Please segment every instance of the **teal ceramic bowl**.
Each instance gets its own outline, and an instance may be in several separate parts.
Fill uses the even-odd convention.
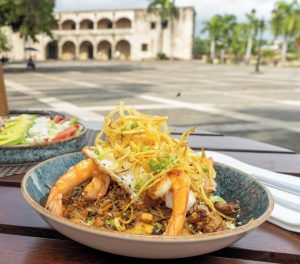
[[[71,137],[67,139],[53,142],[37,143],[32,144],[12,145],[8,145],[0,146],[0,164],[18,164],[33,163],[43,161],[48,159],[54,157],[65,154],[79,151],[85,144],[85,139],[86,129],[81,123],[83,130],[79,134]],[[65,116],[57,112],[49,111],[11,111],[10,114],[12,115],[23,114],[50,115],[52,116],[56,115]]]
[[[41,163],[31,169],[24,177],[22,183],[22,193],[26,200],[52,227],[66,236],[78,242],[93,248],[116,254],[134,257],[149,258],[178,258],[199,255],[221,249],[233,243],[267,220],[272,211],[274,202],[271,194],[262,184],[252,177],[242,172],[227,166],[220,164],[216,164],[217,177],[216,177],[218,193],[228,201],[233,202],[239,201],[241,209],[240,218],[241,226],[230,230],[207,234],[173,237],[125,234],[115,231],[104,229],[98,229],[73,223],[62,217],[57,217],[44,208],[44,202],[48,196],[49,190],[48,186],[53,186],[58,178],[68,170],[69,168],[85,158],[82,153],[73,153],[53,158]]]

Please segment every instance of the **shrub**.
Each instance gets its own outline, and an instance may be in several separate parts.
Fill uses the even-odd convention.
[[[167,60],[168,59],[165,53],[161,52],[160,51],[157,55],[157,59],[160,60]]]

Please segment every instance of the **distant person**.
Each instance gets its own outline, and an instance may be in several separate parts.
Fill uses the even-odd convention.
[[[34,61],[31,56],[30,57],[27,62],[27,69],[31,70],[35,70],[36,68],[35,62]]]

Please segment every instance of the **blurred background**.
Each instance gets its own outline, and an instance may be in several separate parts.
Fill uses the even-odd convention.
[[[300,1],[246,0],[183,1],[161,0],[142,1],[138,0],[56,0],[14,0],[0,2],[0,57],[3,65],[9,109],[51,109],[75,116],[83,120],[102,121],[105,115],[122,100],[127,104],[149,114],[169,115],[169,124],[180,126],[196,126],[203,130],[249,138],[289,148],[300,152],[300,16]]]

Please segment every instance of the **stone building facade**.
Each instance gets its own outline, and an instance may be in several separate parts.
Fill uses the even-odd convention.
[[[162,27],[159,14],[149,13],[145,9],[125,10],[116,10],[73,12],[59,12],[55,13],[56,23],[52,25],[54,41],[47,36],[43,35],[38,35],[38,43],[33,43],[26,41],[17,34],[13,34],[8,30],[7,32],[11,50],[7,55],[11,60],[25,60],[30,52],[23,50],[27,47],[33,47],[38,50],[30,53],[38,60],[58,59],[61,60],[86,60],[90,59],[103,60],[108,60],[112,59],[121,60],[142,60],[153,59],[161,51],[171,58],[186,60],[192,59],[192,51],[194,34],[195,12],[192,7],[183,7],[178,9],[179,13],[178,17],[170,19]]]

